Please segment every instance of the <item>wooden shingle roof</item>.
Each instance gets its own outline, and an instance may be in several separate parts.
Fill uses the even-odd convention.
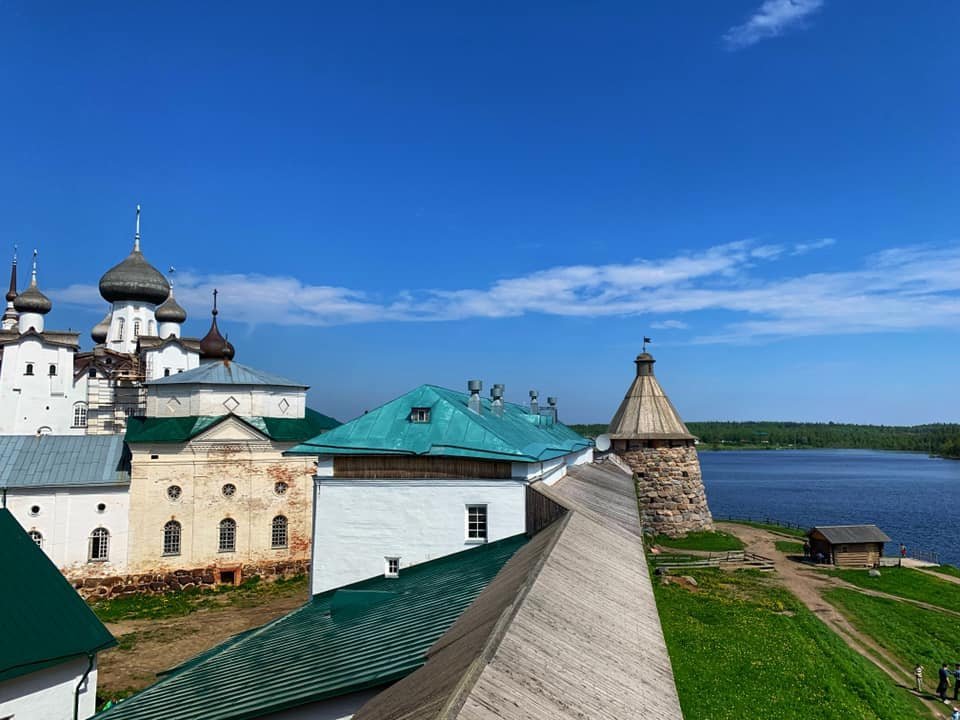
[[[892,540],[874,524],[866,525],[824,526],[816,526],[809,531],[808,535],[818,531],[830,544],[846,544],[880,542],[884,543]]]
[[[682,421],[678,412],[664,392],[653,372],[654,358],[648,353],[644,353],[636,357],[637,374],[609,425],[608,434],[612,439],[675,439],[692,440],[693,436]]]

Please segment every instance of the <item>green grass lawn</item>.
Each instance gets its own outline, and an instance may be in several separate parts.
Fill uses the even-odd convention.
[[[790,555],[802,555],[803,551],[803,543],[801,543],[790,541],[775,541],[775,548],[780,552]]]
[[[685,538],[671,538],[665,535],[658,535],[653,538],[654,543],[668,547],[683,550],[719,551],[740,550],[744,548],[744,543],[737,537],[728,533],[716,531],[689,532]]]
[[[896,686],[882,672],[851,649],[774,580],[754,571],[725,572],[710,569],[691,571],[699,586],[693,590],[675,585],[655,585],[655,592],[684,716],[712,720],[740,720],[744,718],[771,720],[848,720],[853,719],[910,720],[930,717],[916,698]]]
[[[939,573],[956,577],[960,577],[960,568],[949,564],[945,564],[928,568],[928,569]]]
[[[801,538],[805,537],[805,530],[797,528],[784,527],[776,524],[752,521],[730,520],[721,520],[721,522],[729,522],[788,535]]]
[[[881,591],[894,595],[924,602],[954,611],[960,612],[960,585],[953,583],[913,569],[892,567],[880,569],[881,577],[871,577],[866,570],[833,570],[831,574],[860,587]]]
[[[915,663],[920,662],[924,667],[925,686],[931,691],[935,688],[938,668],[942,662],[954,663],[960,661],[960,619],[944,614],[888,599],[868,596],[853,590],[837,589],[826,592],[826,599],[840,609],[860,631],[870,636],[880,645],[899,658],[905,669],[912,670]]]
[[[262,602],[267,596],[301,593],[306,597],[307,577],[302,575],[286,579],[280,579],[272,583],[260,583],[257,577],[249,579],[238,586],[220,586],[216,589],[193,589],[156,595],[132,595],[105,600],[91,601],[90,607],[102,622],[114,622],[122,620],[155,619],[183,616],[202,609],[227,605],[248,606]]]

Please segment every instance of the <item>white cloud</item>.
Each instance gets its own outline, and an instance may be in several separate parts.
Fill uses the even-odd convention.
[[[730,28],[724,35],[724,40],[727,47],[732,50],[748,47],[764,39],[777,37],[790,28],[801,25],[803,21],[822,7],[824,0],[765,0],[758,9],[742,24]]]
[[[644,316],[652,328],[683,330],[689,313],[722,312],[701,325],[713,328],[708,334],[695,337],[694,342],[746,342],[799,336],[904,331],[926,328],[956,328],[960,323],[960,244],[939,247],[919,245],[890,249],[867,258],[852,270],[789,275],[789,257],[833,245],[829,238],[778,248],[745,240],[657,260],[638,260],[616,264],[560,266],[495,281],[485,288],[407,290],[391,289],[381,294],[328,285],[313,285],[293,277],[252,274],[177,275],[176,296],[194,318],[206,316],[213,287],[219,288],[223,318],[255,325],[320,326],[380,322],[446,321],[463,319],[518,317],[530,314],[585,318]],[[102,314],[106,307],[95,286],[75,285],[49,293],[57,301],[83,306]]]

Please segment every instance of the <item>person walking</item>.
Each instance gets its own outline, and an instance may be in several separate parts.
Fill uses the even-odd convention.
[[[956,668],[953,673],[954,677],[954,693],[953,698],[955,701],[960,700],[960,663],[956,663]]]
[[[947,663],[943,662],[939,670],[938,679],[937,693],[939,697],[944,704],[948,704],[947,695],[947,690],[949,686],[950,671],[948,669]]]
[[[914,671],[915,677],[916,690],[919,694],[923,692],[923,665],[918,663],[915,667]]]

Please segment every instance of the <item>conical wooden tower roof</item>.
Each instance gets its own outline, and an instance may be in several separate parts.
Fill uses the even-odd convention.
[[[692,440],[693,436],[682,421],[679,414],[666,395],[655,377],[653,371],[654,358],[648,353],[644,352],[636,357],[637,374],[624,399],[609,425],[608,434],[613,439],[673,439]]]

